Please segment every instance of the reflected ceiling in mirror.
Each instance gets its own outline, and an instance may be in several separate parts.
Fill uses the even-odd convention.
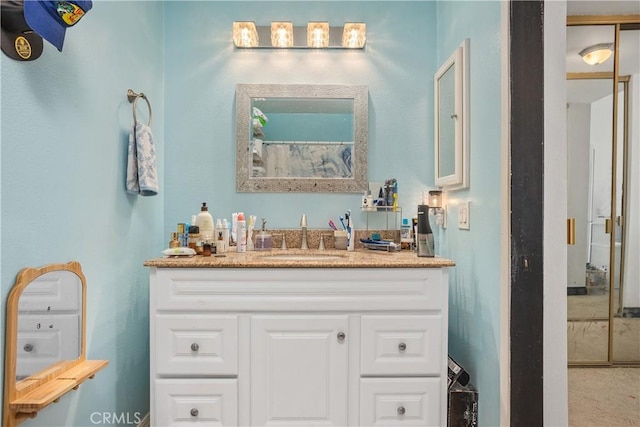
[[[367,173],[368,92],[366,86],[322,85],[267,85],[239,84],[236,91],[236,130],[237,141],[236,164],[236,190],[242,192],[362,192],[367,186]]]

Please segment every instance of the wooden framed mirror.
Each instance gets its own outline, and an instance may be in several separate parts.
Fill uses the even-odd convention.
[[[74,261],[65,264],[52,264],[37,268],[25,268],[20,271],[8,298],[6,316],[3,427],[13,427],[26,419],[35,417],[38,412],[70,391],[77,389],[82,382],[91,378],[109,363],[105,360],[86,360],[86,280],[79,263]]]
[[[435,157],[435,185],[450,191],[469,187],[469,43],[469,38],[464,41],[438,70],[434,77],[434,122],[435,136],[434,141]]]

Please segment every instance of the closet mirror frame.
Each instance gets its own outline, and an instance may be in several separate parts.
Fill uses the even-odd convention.
[[[626,212],[627,177],[628,177],[626,156],[629,142],[627,133],[628,121],[628,88],[629,76],[620,75],[620,31],[640,29],[640,15],[609,15],[605,16],[567,16],[567,27],[584,26],[612,26],[614,33],[613,60],[613,70],[609,72],[567,72],[566,80],[591,79],[610,79],[612,87],[612,109],[613,113],[612,124],[620,124],[620,114],[622,114],[623,129],[618,129],[617,125],[611,126],[612,149],[614,153],[620,149],[624,152],[622,171],[617,164],[616,156],[612,156],[612,174],[610,215],[609,222],[613,224],[613,220]],[[609,296],[608,301],[608,325],[607,356],[606,360],[593,361],[579,360],[568,360],[569,367],[607,366],[636,366],[640,365],[640,360],[624,360],[616,359],[614,352],[614,321],[621,318],[619,312],[622,305],[622,285],[624,269],[625,245],[624,233],[620,255],[620,262],[616,265],[615,250],[615,232],[610,232],[609,237],[609,246],[610,256],[607,286]],[[621,190],[623,194],[621,212],[617,212],[616,174],[621,172],[624,177]],[[621,282],[618,299],[612,291],[615,285],[616,269],[619,265],[620,269],[619,275]],[[619,98],[621,91],[625,98],[624,111],[619,111]],[[622,147],[618,147],[619,131],[623,132],[622,139]],[[628,217],[622,224],[628,223]],[[623,83],[623,90],[619,88]]]
[[[51,264],[38,268],[24,268],[19,272],[15,283],[8,296],[6,318],[3,412],[3,427],[13,427],[30,418],[34,418],[40,410],[55,402],[68,392],[76,389],[83,382],[94,377],[96,373],[108,365],[108,360],[86,360],[86,280],[79,262],[72,261],[65,264]],[[60,361],[42,369],[19,381],[16,380],[18,348],[19,303],[24,290],[37,279],[49,272],[68,271],[75,274],[79,280],[70,285],[80,284],[81,288],[80,353],[77,359]]]
[[[236,192],[322,192],[359,193],[364,191],[368,185],[367,173],[368,115],[368,89],[366,85],[318,85],[296,84],[237,84],[236,89]],[[353,100],[353,121],[352,178],[285,177],[252,177],[252,166],[251,131],[252,125],[252,102],[253,98],[298,98],[306,100],[323,99],[344,99]]]

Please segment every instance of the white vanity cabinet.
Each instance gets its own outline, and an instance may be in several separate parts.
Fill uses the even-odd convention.
[[[151,425],[156,426],[375,426],[446,426],[447,322],[448,269],[441,268],[168,268],[150,266]]]

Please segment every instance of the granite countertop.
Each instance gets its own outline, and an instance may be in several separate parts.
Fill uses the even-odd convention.
[[[232,251],[225,252],[223,256],[217,255],[206,257],[198,255],[191,257],[172,257],[165,256],[144,261],[144,266],[163,268],[362,268],[430,268],[451,267],[456,264],[449,259],[438,257],[419,257],[412,251],[405,250],[394,252],[390,252],[361,249],[351,252],[340,250],[301,250],[297,249],[287,250],[253,251],[242,253],[234,252],[232,247]]]

